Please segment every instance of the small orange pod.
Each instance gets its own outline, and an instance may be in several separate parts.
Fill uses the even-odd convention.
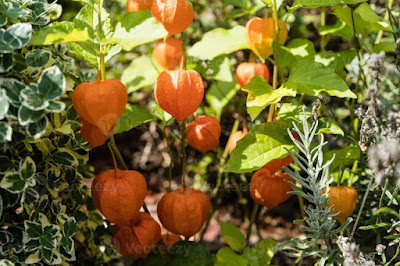
[[[182,41],[179,39],[173,37],[169,37],[166,41],[159,40],[154,44],[153,53],[153,57],[156,62],[164,68],[168,70],[172,70],[179,66],[181,62],[182,58]]]
[[[167,230],[175,234],[184,236],[189,238],[199,232],[210,214],[211,204],[207,195],[201,191],[191,188],[186,189],[179,189],[165,194],[158,203],[157,208],[157,213],[161,223]]]
[[[260,57],[264,60],[273,54],[273,49],[272,45],[276,37],[275,24],[273,18],[261,18],[255,17],[248,21],[246,25],[246,37],[250,48]],[[288,30],[286,26],[280,19],[278,22],[280,28],[279,35],[279,44],[283,45],[286,41],[288,34]]]
[[[114,247],[121,255],[128,256],[132,256],[140,258],[146,258],[147,256],[160,240],[161,238],[161,229],[159,224],[148,213],[140,212],[138,219],[129,224],[121,225],[117,224],[113,230],[113,243]]]
[[[193,114],[201,104],[204,96],[204,85],[200,74],[193,70],[177,70],[173,71],[165,71],[161,73],[157,79],[154,90],[155,99],[162,109],[171,115],[180,123],[187,117]]]
[[[155,20],[161,23],[168,32],[170,36],[171,35],[177,34],[182,32],[188,28],[191,24],[193,20],[194,16],[194,11],[193,7],[191,3],[185,0],[154,0],[151,11],[153,16]]]
[[[207,115],[203,115],[195,118],[193,122],[189,123],[186,129],[186,139],[189,144],[193,147],[202,152],[206,152],[215,149],[219,144],[219,140],[221,133],[221,127],[219,121],[215,117]]]
[[[261,75],[269,84],[270,80],[270,73],[268,67],[264,64],[252,62],[249,63],[245,62],[240,64],[239,64],[236,70],[236,77],[238,84],[242,87],[246,86],[254,76]]]
[[[288,199],[293,195],[287,193],[292,190],[291,186],[284,180],[295,182],[288,174],[284,173],[279,173],[271,174],[269,170],[265,169],[261,169],[253,174],[250,184],[250,194],[254,201],[271,209],[277,206]]]
[[[352,187],[340,186],[342,187],[331,187],[328,194],[330,199],[328,203],[328,207],[332,206],[332,213],[341,212],[336,216],[333,217],[341,223],[344,223],[349,216],[353,213],[356,207],[357,197],[358,199],[358,194],[356,190]]]
[[[114,128],[113,127],[110,133],[105,136],[102,132],[98,127],[94,126],[83,119],[81,117],[81,123],[80,132],[82,136],[90,145],[93,148],[103,145],[111,136],[113,134],[113,130]]]

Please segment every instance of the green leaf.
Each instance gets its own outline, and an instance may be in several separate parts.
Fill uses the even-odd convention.
[[[45,97],[46,97],[47,100],[52,101],[60,97],[61,95],[64,91],[66,86],[66,82],[64,76],[58,66],[53,66],[44,70],[39,78],[38,83],[38,92]]]
[[[97,57],[97,53],[96,51],[91,44],[87,43],[68,43],[71,53],[79,59],[84,60],[89,64],[95,67],[99,66],[98,65]]]
[[[391,27],[388,23],[381,21],[379,17],[375,12],[369,5],[368,3],[362,3],[354,10],[352,16],[351,8],[349,7],[336,6],[334,13],[339,19],[343,21],[353,30],[353,16],[354,18],[354,23],[357,33],[361,33],[365,37],[371,33],[381,30],[386,31],[392,31]]]
[[[320,1],[310,0],[296,0],[293,5],[293,6],[300,5],[309,8],[316,8],[326,6],[333,6],[343,4],[355,4],[367,1],[368,0],[324,0]]]
[[[48,105],[49,104],[47,100],[41,94],[37,92],[36,88],[33,86],[29,86],[21,92],[21,97],[23,100],[22,105],[30,110],[35,111],[41,111],[45,109]]]
[[[11,53],[4,53],[6,54],[0,53],[0,73],[6,73],[12,69],[13,65],[13,57]]]
[[[49,61],[51,57],[51,55],[48,51],[42,50],[33,50],[29,52],[28,53],[25,57],[26,63],[28,66],[37,67],[42,67],[46,65]]]
[[[334,120],[328,117],[323,117],[319,119],[319,127],[318,134],[321,133],[328,134],[339,135],[344,136],[344,133],[342,129],[336,124],[335,124]]]
[[[1,53],[12,53],[14,49],[19,49],[26,45],[31,37],[32,33],[32,27],[30,24],[26,23],[18,23],[11,26],[5,30],[6,29],[0,29],[0,49]]]
[[[69,254],[71,254],[72,250],[73,250],[74,244],[73,240],[69,237],[64,236],[63,238],[62,236],[61,242],[63,249]]]
[[[216,261],[214,265],[217,266],[245,266],[249,265],[249,261],[243,256],[236,253],[231,249],[227,247],[224,247],[217,252],[216,257]]]
[[[245,237],[239,229],[230,223],[225,222],[221,221],[220,224],[222,237],[227,244],[235,251],[239,252],[242,251],[246,244],[246,239]]]
[[[30,123],[38,122],[43,116],[44,115],[43,111],[33,111],[29,109],[24,106],[21,106],[18,111],[18,118],[20,125],[24,126]]]
[[[353,165],[355,160],[359,160],[361,157],[361,151],[359,147],[355,145],[353,145],[340,149],[327,151],[324,156],[324,160],[325,162],[329,160],[334,156],[335,156],[335,160],[331,163],[330,167],[330,171],[333,171],[340,168],[342,166],[349,166]]]
[[[206,79],[212,79],[220,81],[228,82],[232,82],[233,81],[232,70],[232,66],[231,66],[229,58],[226,56],[219,56],[210,61],[205,64],[197,64],[196,66],[196,70]]]
[[[217,117],[219,118],[221,116],[223,108],[228,104],[231,99],[235,96],[237,92],[240,88],[235,79],[231,82],[213,82],[211,86],[207,91],[205,97],[207,102],[210,106],[215,112]]]
[[[32,239],[30,240],[24,244],[24,251],[29,252],[34,252],[40,248],[40,243],[38,239]]]
[[[9,107],[9,102],[8,97],[6,93],[5,89],[0,89],[0,120],[4,119],[4,118],[8,111]]]
[[[251,81],[241,90],[248,92],[247,101],[247,110],[253,122],[259,114],[268,106],[272,104],[278,103],[282,98],[282,97],[289,96],[293,97],[296,96],[296,91],[291,88],[285,88],[285,87],[274,90],[262,76],[257,76],[251,79]]]
[[[279,121],[277,122],[269,122],[254,126],[246,136],[240,140],[238,142],[236,147],[232,153],[225,169],[226,172],[243,173],[248,173],[259,169],[267,163],[275,159],[286,157],[289,154],[286,149],[290,150],[295,149],[295,146],[290,139],[287,132],[288,125],[283,121]]]
[[[19,173],[15,172],[7,172],[4,176],[0,183],[0,187],[14,194],[22,192],[28,185],[26,181],[20,177]]]
[[[54,113],[58,113],[62,112],[65,108],[66,107],[65,103],[58,101],[51,101],[53,102],[49,102],[49,104],[47,108],[46,107],[46,111]]]
[[[349,88],[343,79],[339,76],[331,69],[326,67],[320,63],[310,60],[301,60],[294,65],[290,73],[288,81],[284,83],[281,87],[297,91],[297,94],[305,94],[313,96],[318,96],[321,92],[325,92],[332,96],[343,98],[347,97],[350,98],[355,98],[357,97]]]
[[[51,264],[51,262],[53,259],[53,251],[51,249],[47,249],[43,248],[42,250],[41,248],[41,255],[45,263],[46,262],[47,264]]]
[[[245,34],[245,28],[242,26],[236,26],[233,28],[228,30],[222,28],[218,28],[208,32],[204,35],[202,40],[194,44],[188,51],[188,55],[204,60],[211,60],[217,56],[225,54],[229,54],[238,50],[249,49],[246,39]]]
[[[345,50],[347,51],[343,51],[333,52],[323,51],[315,55],[315,61],[320,63],[335,70],[336,73],[341,74],[342,77],[346,77],[346,72],[344,71],[344,67],[352,61],[357,55],[357,54],[356,50]]]
[[[36,172],[36,165],[32,158],[28,156],[20,167],[19,170],[20,177],[25,180],[27,180],[33,178]]]
[[[122,72],[121,80],[126,86],[129,93],[133,92],[139,89],[152,85],[156,81],[158,76],[164,70],[159,65],[155,63],[151,57],[144,55],[139,57],[132,61],[130,65]]]
[[[33,33],[32,37],[29,44],[32,45],[46,45],[58,43],[73,42],[85,42],[89,40],[89,33],[87,28],[78,28],[75,23],[67,21],[61,22],[55,22]]]
[[[313,42],[310,41],[305,39],[294,39],[286,46],[279,46],[278,54],[279,60],[279,65],[284,66],[288,66],[290,69],[298,60],[305,59],[312,59],[316,52],[314,46]]]
[[[16,79],[11,79],[4,78],[0,79],[0,87],[5,89],[6,90],[7,96],[9,99],[9,103],[15,107],[19,107],[20,105],[20,93],[24,88],[25,90],[25,84],[20,81]]]
[[[369,230],[376,229],[384,227],[388,227],[391,225],[387,223],[379,223],[377,224],[365,226],[360,226],[359,229],[362,230]]]
[[[323,26],[319,24],[318,26],[318,30],[320,35],[323,36],[330,35],[328,34],[337,35],[343,37],[349,40],[353,39],[354,33],[354,32],[351,27],[350,27],[344,22],[339,20],[333,25],[327,25]]]
[[[58,150],[53,153],[52,154],[52,158],[55,163],[58,164],[70,166],[74,166],[78,164],[78,163],[77,159],[69,149],[65,148],[59,148]]]
[[[149,111],[144,107],[143,106],[127,104],[124,112],[121,117],[120,117],[114,130],[114,134],[117,134],[123,132],[128,131],[137,126],[151,121],[153,120],[153,117]]]
[[[43,233],[39,238],[41,245],[46,249],[52,250],[56,248],[57,242],[56,234],[59,232],[59,228],[57,225],[51,224],[49,225],[44,227],[43,229]]]
[[[273,249],[277,244],[275,240],[271,239],[262,239],[257,245],[252,248],[246,248],[244,251],[244,257],[246,257],[251,263],[252,261],[252,265],[270,265],[272,259],[275,253]]]
[[[27,128],[27,132],[29,136],[35,139],[37,139],[39,138],[45,133],[49,123],[48,119],[45,115],[42,119],[37,122],[28,124]]]
[[[34,222],[26,220],[24,221],[25,229],[25,230],[30,239],[36,239],[40,238],[43,234],[43,229],[41,224]]]
[[[391,37],[389,38],[383,38],[378,44],[374,44],[373,48],[373,52],[376,53],[378,53],[382,51],[390,53],[391,52],[395,51],[396,47],[396,43],[394,39]]]
[[[116,26],[114,35],[106,43],[118,44],[125,50],[129,51],[138,46],[144,44],[166,37],[168,34],[164,27],[160,23],[156,22],[149,11],[142,11],[138,12],[130,12],[125,14],[122,19]]]
[[[11,127],[6,123],[4,121],[0,121],[0,143],[3,143],[11,141],[12,137],[12,133],[13,131]]]
[[[3,200],[1,194],[0,196],[0,220],[2,218],[3,210]]]
[[[394,216],[398,219],[400,219],[400,215],[399,212],[391,208],[387,207],[383,207],[373,212],[373,215],[376,216],[380,214],[390,214]]]
[[[63,232],[64,236],[69,237],[71,237],[76,233],[77,229],[77,223],[75,218],[73,217],[71,217],[66,220],[63,226]]]

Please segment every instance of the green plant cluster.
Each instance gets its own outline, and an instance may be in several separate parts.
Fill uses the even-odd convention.
[[[116,254],[110,246],[111,240],[102,218],[94,209],[89,190],[83,182],[84,175],[90,178],[90,170],[86,165],[88,158],[88,146],[79,133],[79,120],[69,101],[68,95],[78,80],[87,77],[75,67],[74,59],[70,57],[68,46],[61,44],[43,46],[31,44],[32,36],[60,15],[61,7],[54,2],[50,3],[43,0],[17,1],[19,0],[6,1],[0,0],[0,35],[0,188],[0,264],[5,265],[41,263],[55,265],[77,261],[95,264],[113,261]]]

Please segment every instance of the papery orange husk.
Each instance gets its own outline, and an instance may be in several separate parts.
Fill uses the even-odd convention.
[[[246,86],[254,76],[261,75],[269,84],[270,80],[270,73],[268,67],[264,64],[252,62],[248,63],[246,62],[238,65],[236,69],[236,79],[239,85],[242,87]]]
[[[113,133],[114,128],[106,135],[104,135],[100,129],[81,118],[81,123],[80,132],[82,136],[90,145],[93,148],[103,145],[111,136]]]
[[[254,201],[271,209],[275,207],[290,198],[293,195],[287,193],[292,190],[291,186],[284,180],[295,182],[288,174],[284,173],[279,173],[271,174],[269,170],[265,169],[261,169],[253,174],[250,184],[250,194]]]
[[[127,102],[127,91],[125,86],[119,81],[115,79],[110,79],[103,81],[97,80],[93,82],[85,82],[78,85],[74,90],[72,94],[72,103],[75,109],[82,119],[99,128],[105,136],[106,136],[115,126],[119,117],[121,116],[125,109]]]
[[[172,70],[179,66],[181,62],[182,58],[182,41],[179,39],[173,37],[169,37],[166,41],[159,40],[154,44],[153,53],[153,57],[156,62],[164,68],[168,70]]]
[[[186,130],[186,139],[189,144],[193,147],[202,152],[206,152],[215,149],[219,144],[219,140],[221,133],[221,127],[219,121],[215,117],[207,115],[203,115],[195,118],[195,120],[188,124]]]
[[[142,212],[138,215],[138,219],[130,224],[121,225],[117,224],[113,230],[113,243],[114,247],[121,255],[128,256],[132,256],[142,258],[146,258],[147,256],[160,240],[161,238],[161,229],[159,224],[152,218],[150,214]]]
[[[147,186],[146,181],[143,175],[137,171],[129,170],[110,169],[97,175],[93,181],[91,188],[93,201],[98,209],[106,218],[110,222],[122,225],[123,224],[128,224],[135,220],[139,216],[139,211],[143,204],[147,191]]]
[[[260,57],[264,60],[273,54],[273,49],[272,45],[276,37],[275,24],[273,18],[261,18],[255,17],[248,21],[246,25],[246,35],[247,41],[251,49]],[[280,28],[279,35],[279,44],[284,44],[287,38],[288,34],[288,30],[286,26],[283,22],[279,19],[278,24]]]
[[[328,203],[328,207],[334,205],[332,209],[332,213],[341,212],[336,216],[334,218],[341,223],[344,223],[349,216],[353,213],[356,207],[357,197],[358,199],[358,194],[356,190],[352,187],[340,186],[342,187],[335,187],[331,186],[328,194],[330,199]]]
[[[178,122],[182,122],[187,117],[193,114],[201,104],[204,96],[204,85],[201,76],[196,71],[190,70],[177,70],[173,71],[165,71],[161,73],[157,79],[154,90],[155,99],[162,109],[173,116]]]
[[[127,12],[135,12],[145,10],[151,10],[153,4],[153,0],[127,0],[126,7]]]
[[[210,214],[211,203],[207,195],[202,192],[189,187],[188,189],[179,189],[165,194],[158,203],[157,208],[157,214],[163,226],[169,231],[175,234],[184,236],[188,238],[199,232]]]
[[[162,238],[164,244],[169,248],[171,247],[177,242],[181,241],[181,239],[178,235],[169,233],[165,234],[162,234],[161,236],[161,240]]]
[[[193,7],[191,3],[185,0],[154,0],[153,5],[151,10],[152,14],[156,21],[160,22],[169,33],[169,35],[172,35],[180,33],[187,29],[191,24],[193,20],[194,16],[194,11]]]

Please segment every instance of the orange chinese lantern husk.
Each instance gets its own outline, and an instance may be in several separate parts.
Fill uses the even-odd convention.
[[[219,121],[215,117],[207,115],[203,115],[195,118],[195,120],[188,125],[186,131],[186,139],[191,146],[202,152],[206,152],[215,149],[219,144],[219,140],[221,133],[221,127]]]
[[[190,26],[192,22],[194,17],[194,13],[193,6],[188,1],[184,0],[154,0],[153,5],[151,11],[154,18],[163,25],[170,35],[178,34],[182,32]]]
[[[126,4],[126,8],[127,12],[135,12],[145,10],[151,10],[153,2],[153,0],[128,0]]]
[[[159,202],[157,206],[157,214],[163,226],[169,231],[175,234],[184,236],[188,238],[199,232],[209,215],[211,206],[209,198],[202,192],[189,187],[188,189],[179,189],[169,193],[166,193]]]
[[[292,190],[291,186],[284,180],[295,182],[288,174],[284,173],[278,173],[272,174],[266,169],[261,169],[253,174],[250,184],[250,194],[254,201],[260,204],[265,206],[269,209],[273,208],[290,198],[292,194],[287,193]]]
[[[180,123],[187,117],[193,114],[201,104],[204,96],[204,85],[201,76],[196,71],[190,70],[178,70],[174,71],[165,71],[160,74],[156,82],[154,90],[155,98],[157,102],[163,110],[172,115]]]
[[[270,73],[267,66],[264,64],[252,62],[248,63],[244,62],[246,63],[242,63],[237,67],[236,72],[236,77],[238,84],[242,87],[246,86],[254,76],[261,75],[269,84],[270,80]]]
[[[129,224],[121,225],[117,224],[113,230],[113,244],[115,249],[121,254],[127,256],[132,256],[142,258],[146,258],[148,253],[152,252],[151,251],[160,240],[161,238],[161,229],[158,223],[152,218],[150,214],[142,212],[139,215],[137,220]]]
[[[332,209],[332,213],[341,212],[337,216],[333,217],[341,223],[344,223],[349,216],[355,211],[358,195],[357,191],[352,187],[348,187],[342,186],[340,187],[330,187],[329,194],[328,194],[330,199],[328,203],[328,207],[333,205]]]
[[[179,66],[182,59],[182,41],[179,39],[173,37],[169,37],[165,42],[163,40],[159,40],[154,44],[153,53],[153,57],[156,62],[164,68],[168,70],[172,70]]]
[[[72,94],[72,103],[75,109],[82,119],[99,128],[105,136],[115,127],[115,126],[119,117],[121,116],[125,109],[127,101],[127,91],[125,86],[119,81],[115,79],[111,79],[103,81],[97,80],[93,82],[85,82],[78,85],[74,90]]]
[[[83,138],[89,143],[92,148],[103,145],[107,140],[109,138],[110,138],[113,133],[113,131],[114,127],[107,135],[104,135],[100,129],[98,127],[94,126],[88,122],[81,118],[81,124],[80,132]]]

